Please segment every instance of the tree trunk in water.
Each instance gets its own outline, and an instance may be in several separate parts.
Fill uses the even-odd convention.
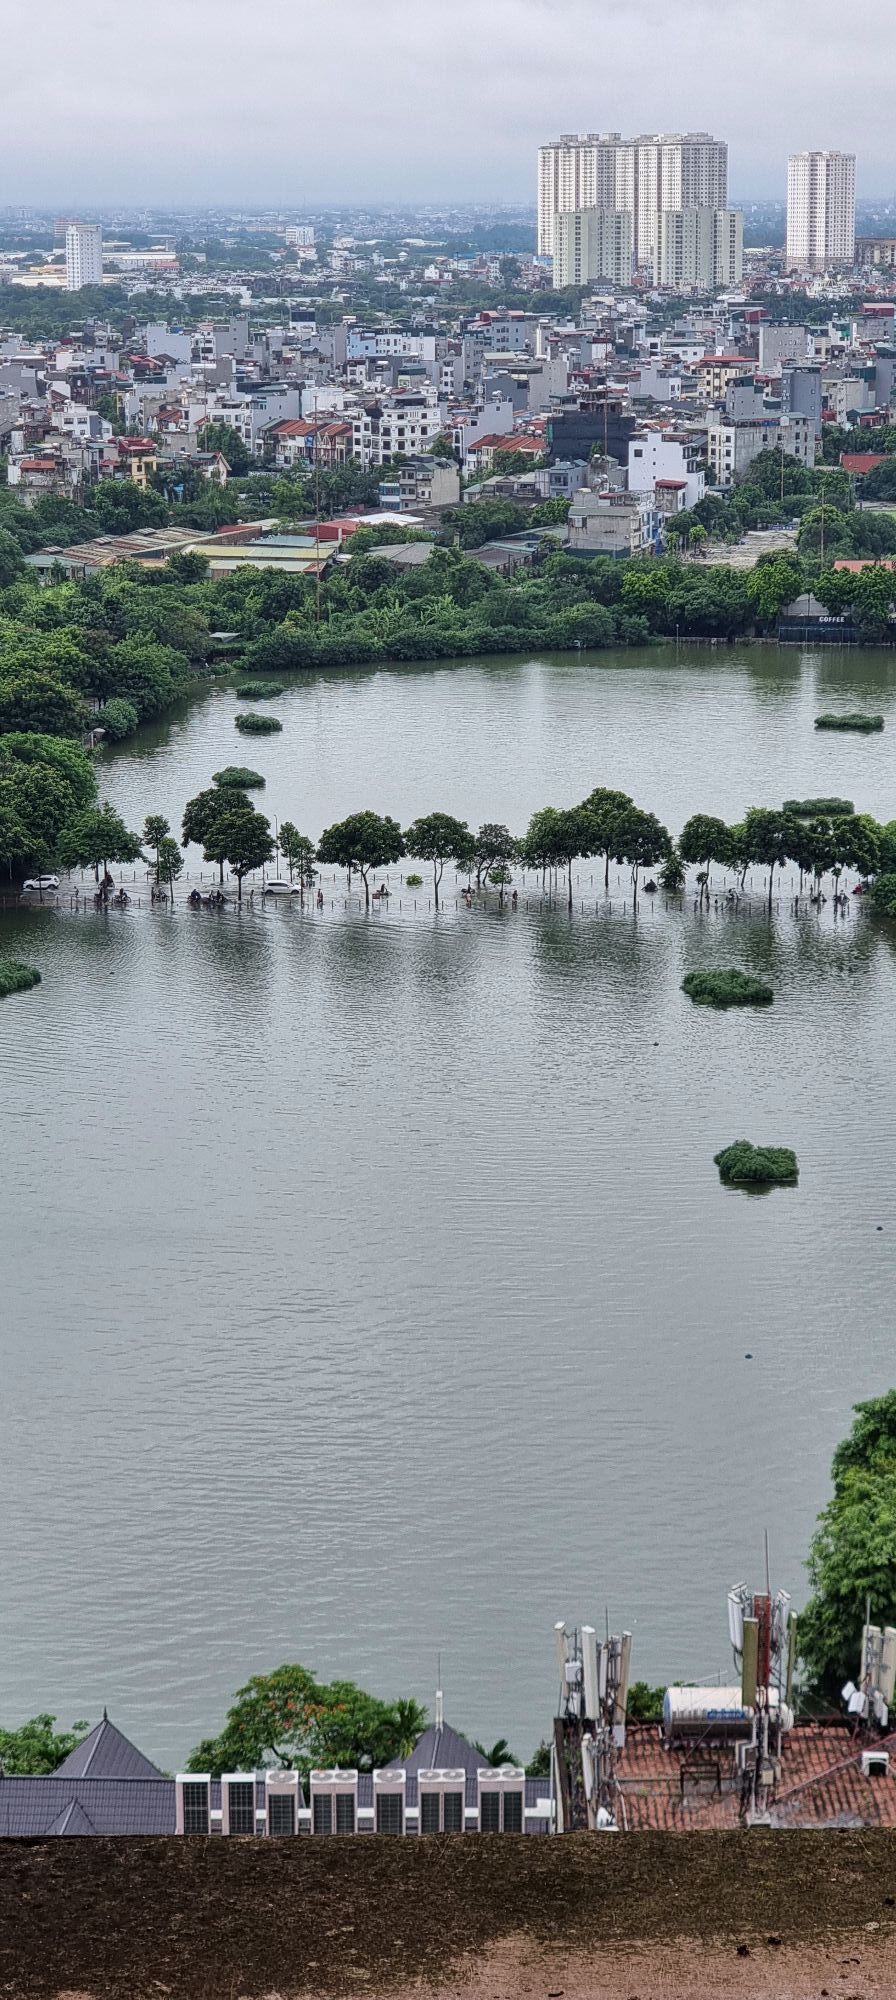
[[[241,904],[242,896],[242,882],[243,878],[241,873],[237,875],[238,882],[238,903]]]
[[[365,896],[365,906],[368,911],[369,907],[370,896],[368,875],[364,870],[360,870],[364,882]]]
[[[441,872],[438,868],[438,864],[434,864],[434,896],[435,908],[439,909],[439,887]]]
[[[770,914],[772,910],[773,892],[774,861],[770,865],[769,879],[768,908]]]
[[[568,864],[568,909],[571,913],[573,905],[572,884],[572,861],[570,857]]]
[[[604,884],[606,890],[609,886],[609,875],[610,859],[609,850],[607,848],[605,860],[605,873]]]

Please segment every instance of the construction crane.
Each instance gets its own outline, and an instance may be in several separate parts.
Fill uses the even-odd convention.
[[[587,1624],[569,1631],[562,1620],[554,1628],[560,1686],[552,1752],[552,1770],[557,1832],[590,1831],[617,1831],[618,1790],[614,1765],[617,1753],[624,1747],[626,1709],[630,1669],[631,1633],[625,1632],[598,1642],[595,1628]]]

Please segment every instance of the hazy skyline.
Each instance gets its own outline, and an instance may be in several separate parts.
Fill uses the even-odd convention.
[[[857,152],[859,195],[887,197],[896,185],[885,100],[869,101],[869,54],[882,80],[896,39],[886,0],[855,0],[847,22],[833,0],[794,0],[788,9],[760,0],[748,11],[727,0],[642,0],[637,15],[590,0],[422,0],[411,9],[401,0],[347,0],[327,11],[303,1],[157,0],[151,15],[132,16],[106,0],[83,0],[76,21],[61,0],[47,0],[33,24],[8,14],[0,139],[0,205],[132,202],[313,204],[327,201],[534,200],[536,146],[564,131],[708,128],[729,143],[729,186],[740,198],[784,198],[787,152],[813,145]]]

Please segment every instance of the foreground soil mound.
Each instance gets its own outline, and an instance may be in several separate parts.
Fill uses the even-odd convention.
[[[82,1838],[0,1843],[0,1996],[52,2000],[330,2000],[388,2000],[412,1991],[419,2000],[517,2000],[671,2000],[700,1995],[732,2000],[837,1995],[863,2000],[896,1993],[896,1834],[884,1831],[753,1832],[558,1838],[310,1839],[252,1841]]]

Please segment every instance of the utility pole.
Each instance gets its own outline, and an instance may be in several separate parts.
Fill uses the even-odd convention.
[[[321,618],[320,534],[320,449],[317,395],[314,397],[314,435],[313,456],[315,479],[315,573],[316,595],[316,624],[319,629]]]

